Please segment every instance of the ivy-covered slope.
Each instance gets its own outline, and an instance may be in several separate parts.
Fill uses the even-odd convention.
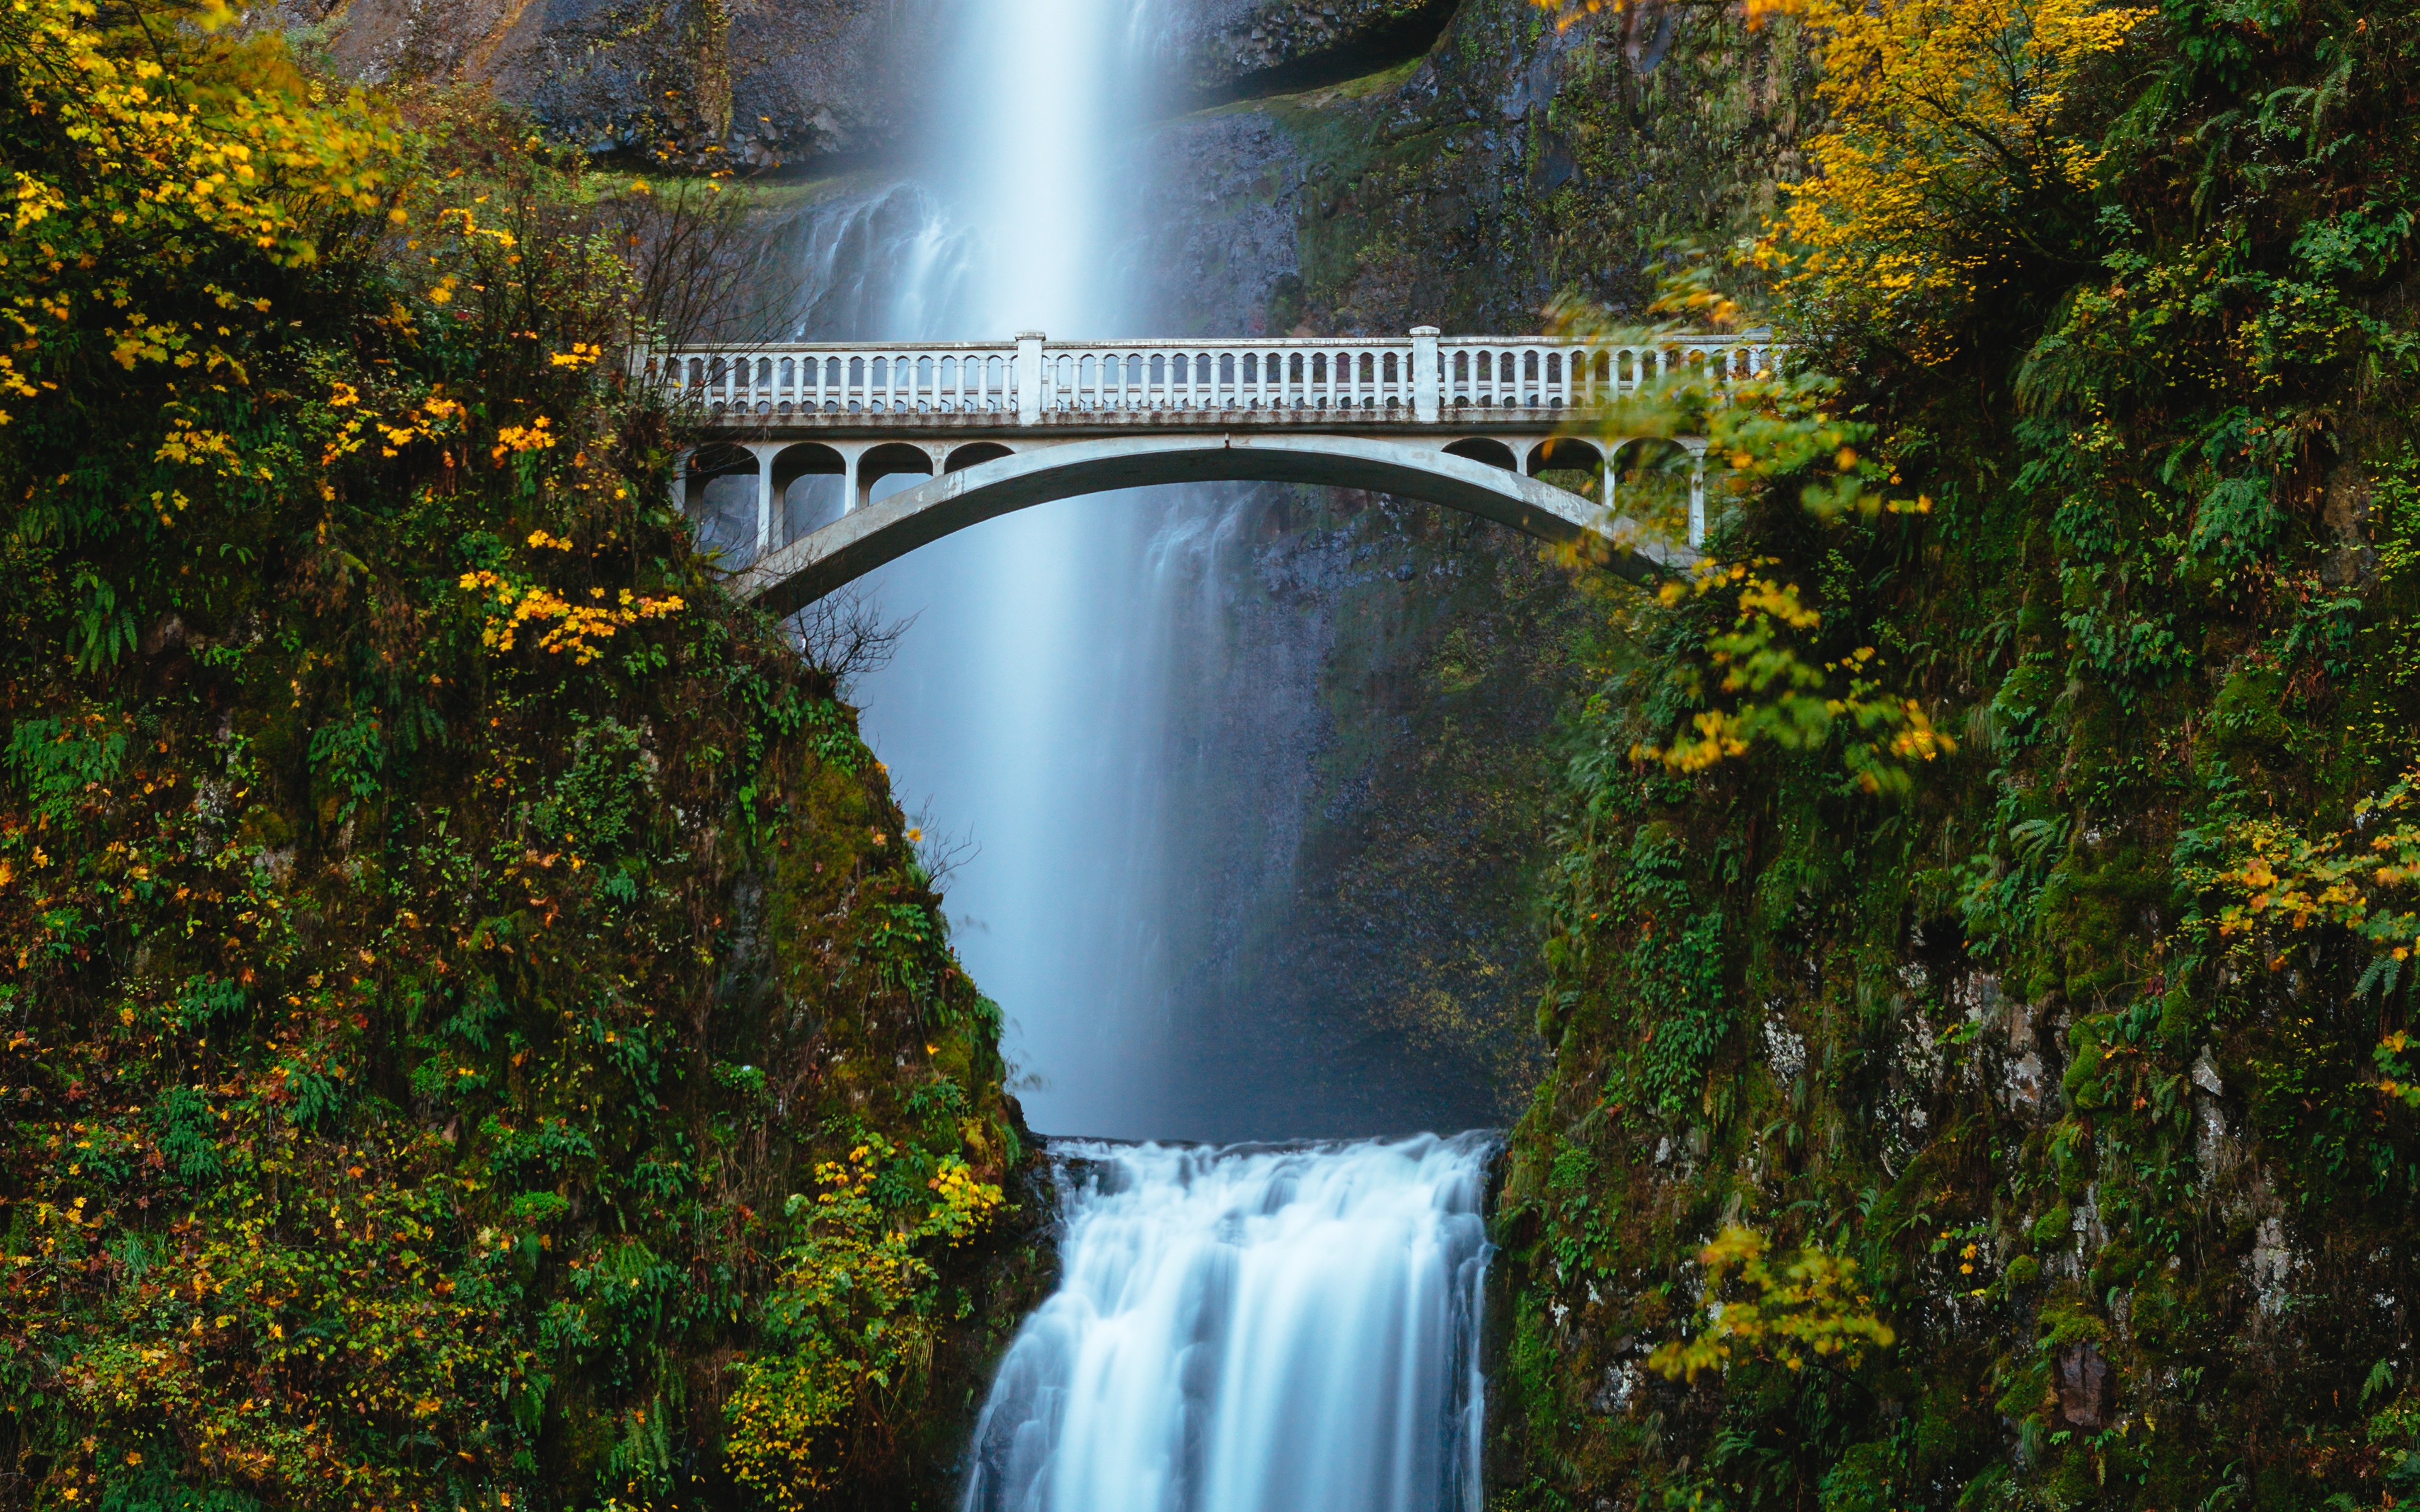
[[[1505,1506],[2380,1506],[2420,1492],[2412,1337],[2420,1162],[2409,1044],[2420,838],[2410,780],[2420,753],[2420,468],[2412,447],[2418,18],[2410,6],[1889,4],[1794,7],[1825,48],[1822,178],[1755,252],[1814,370],[1847,375],[1841,387],[1771,385],[1714,425],[1730,476],[1716,578],[1614,608],[1571,765],[1543,1017],[1557,1064],[1513,1138],[1505,1184],[1497,1479]]]
[[[665,498],[674,424],[605,359],[713,219],[666,187],[616,199],[534,152],[513,122],[433,99],[405,120],[296,74],[272,37],[232,42],[206,6],[106,11],[45,0],[0,17],[0,152],[19,187],[0,274],[7,308],[0,736],[0,1508],[939,1505],[985,1356],[1032,1294],[1030,1151],[997,1049],[998,1015],[956,966],[904,819],[826,673],[722,589]]]

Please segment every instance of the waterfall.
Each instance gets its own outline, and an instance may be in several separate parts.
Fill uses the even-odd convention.
[[[1487,1247],[1481,1208],[1492,1137],[1468,1135],[1308,1147],[1202,1149],[1054,1142],[1063,1196],[1063,1284],[1019,1333],[1002,1363],[977,1427],[966,1512],[1479,1512],[1481,1390],[1477,1344]]]
[[[1298,824],[1287,764],[1299,764],[1308,711],[1219,701],[1251,680],[1225,659],[1227,604],[1213,583],[1236,562],[1242,493],[1201,488],[1141,490],[1062,501],[990,521],[914,551],[867,580],[886,617],[916,616],[893,661],[850,690],[902,795],[981,847],[949,883],[954,938],[974,977],[1006,1010],[1028,1118],[1044,1132],[1163,1137],[1205,1102],[1180,1097],[1171,1005],[1232,890],[1284,873]],[[1479,1512],[1485,1135],[1397,1141],[1210,1149],[1052,1140],[1062,1202],[1063,1284],[1017,1335],[985,1400],[972,1455],[968,1512]],[[948,6],[962,58],[943,73],[915,171],[857,184],[810,206],[795,226],[800,296],[788,323],[801,338],[847,339],[1167,334],[1138,303],[1151,227],[1138,225],[1135,146],[1158,81],[1152,28],[1170,24],[1167,0],[930,0]],[[1248,791],[1216,779],[1213,747],[1258,739],[1259,813],[1215,813],[1203,795]],[[1217,1090],[1249,1107],[1250,1085]]]
[[[886,619],[913,622],[892,663],[851,688],[867,736],[908,806],[970,851],[947,884],[954,941],[976,980],[1003,1007],[1028,1118],[1045,1131],[1110,1136],[1151,1135],[1165,1086],[1171,966],[1161,901],[1169,870],[1164,747],[1173,617],[1187,592],[1149,570],[1153,537],[1186,504],[1178,490],[1143,490],[1042,505],[934,544],[870,577],[862,586]],[[790,325],[797,335],[818,339],[1005,338],[1030,329],[1064,338],[1131,333],[1129,239],[1119,186],[1152,85],[1153,0],[933,0],[945,6],[960,57],[940,70],[916,166],[904,180],[861,186],[810,209],[797,228],[802,295]],[[876,486],[875,497],[922,480],[903,474]]]

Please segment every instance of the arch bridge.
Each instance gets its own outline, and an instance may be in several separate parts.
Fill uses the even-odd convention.
[[[1036,332],[996,343],[777,345],[635,352],[636,376],[663,387],[702,433],[675,476],[675,502],[699,522],[701,544],[740,565],[739,589],[780,617],[931,540],[1015,509],[1078,494],[1171,482],[1258,481],[1324,484],[1396,493],[1480,515],[1549,542],[1574,543],[1613,570],[1637,579],[1685,564],[1704,537],[1704,440],[1697,438],[1589,438],[1562,433],[1578,413],[1664,376],[1698,372],[1718,382],[1769,372],[1782,351],[1765,333],[1608,347],[1544,338],[1445,337],[1430,326],[1398,339],[1054,342]],[[1614,512],[1616,462],[1626,446],[1667,439],[1686,449],[1693,466],[1685,547]],[[1541,472],[1599,473],[1594,498],[1541,480]]]

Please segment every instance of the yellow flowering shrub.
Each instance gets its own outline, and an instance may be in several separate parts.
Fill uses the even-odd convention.
[[[146,291],[164,274],[217,257],[229,240],[253,247],[271,268],[306,266],[319,259],[331,215],[374,216],[397,206],[401,138],[392,118],[355,96],[321,104],[270,39],[238,40],[225,32],[236,12],[221,0],[154,8],[149,26],[185,29],[187,40],[208,52],[218,77],[170,79],[147,24],[87,0],[16,0],[0,11],[0,54],[63,151],[9,162],[5,260],[0,260],[0,315],[18,336],[0,356],[0,393],[32,401],[58,392],[42,354],[60,333],[93,321],[121,367],[153,363],[244,378],[230,322],[147,307]],[[276,289],[213,286],[208,291],[220,313],[256,315],[274,308]]]
[[[1661,1343],[1647,1359],[1648,1367],[1668,1378],[1695,1379],[1701,1371],[1725,1369],[1741,1357],[1766,1361],[1795,1373],[1811,1362],[1838,1358],[1842,1365],[1855,1365],[1868,1347],[1886,1349],[1895,1342],[1895,1332],[1876,1315],[1871,1301],[1858,1285],[1856,1262],[1810,1244],[1778,1267],[1767,1261],[1768,1241],[1753,1229],[1731,1224],[1699,1252],[1705,1270],[1706,1323],[1698,1333]]]
[[[794,1508],[840,1483],[854,1412],[870,1400],[898,1406],[920,1386],[933,1349],[938,1276],[933,1257],[978,1234],[1004,1204],[1001,1187],[977,1180],[964,1160],[945,1156],[923,1186],[931,1197],[904,1211],[884,1200],[876,1183],[905,1167],[896,1147],[870,1134],[841,1162],[821,1162],[814,1172],[819,1193],[788,1198],[790,1215],[804,1213],[804,1238],[783,1253],[778,1288],[765,1308],[765,1330],[772,1349],[753,1354],[739,1366],[739,1383],[726,1403],[727,1453],[735,1477],[778,1506]]]

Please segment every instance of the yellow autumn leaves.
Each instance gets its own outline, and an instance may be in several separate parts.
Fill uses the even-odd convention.
[[[2196,885],[2218,897],[2214,933],[2251,970],[2283,971],[2293,949],[2317,925],[2349,932],[2371,952],[2355,995],[2367,995],[2375,987],[2392,995],[2420,952],[2420,772],[2408,773],[2380,794],[2355,803],[2350,828],[2308,834],[2273,818],[2252,818],[2228,826],[2226,861],[2194,875]],[[2420,1069],[2411,1064],[2412,1037],[2400,1029],[2384,1035],[2374,1052],[2381,1095],[2420,1108]]]
[[[500,655],[510,653],[527,630],[536,626],[535,645],[550,656],[568,653],[576,665],[591,664],[603,653],[602,642],[642,621],[672,615],[686,607],[679,595],[642,596],[626,588],[610,597],[604,587],[589,587],[586,601],[578,601],[539,583],[515,580],[489,570],[465,572],[458,581],[463,591],[487,596],[493,605],[482,632],[482,643]]]
[[[725,1402],[726,1449],[735,1477],[779,1508],[799,1507],[841,1482],[848,1445],[847,1420],[864,1400],[907,1394],[929,1360],[937,1331],[928,1303],[938,1275],[933,1257],[976,1234],[1005,1204],[1000,1186],[980,1181],[962,1158],[945,1155],[924,1185],[935,1196],[921,1215],[884,1206],[875,1196],[877,1179],[899,1162],[901,1151],[878,1135],[870,1135],[843,1160],[817,1164],[817,1195],[789,1197],[788,1216],[807,1215],[800,1241],[783,1253],[780,1287],[767,1306],[768,1337],[783,1348],[761,1350],[737,1365],[737,1385]]]
[[[178,19],[178,47],[216,54],[229,76],[257,86],[173,88],[157,55],[161,39],[85,0],[15,0],[0,11],[0,43],[29,116],[53,135],[55,151],[36,147],[0,191],[6,208],[5,255],[0,255],[0,316],[21,337],[0,359],[0,393],[37,401],[50,390],[25,354],[88,314],[106,320],[115,358],[128,368],[144,362],[237,366],[218,343],[230,332],[205,321],[163,319],[145,310],[136,285],[144,272],[190,265],[229,241],[247,243],[280,266],[313,263],[330,213],[373,214],[388,208],[399,139],[394,123],[358,98],[320,104],[276,51],[249,40],[214,39],[235,15],[225,4],[199,4]],[[115,251],[140,247],[147,268],[129,268]],[[224,305],[258,304],[222,290]]]
[[[2155,14],[2154,8],[2090,0],[1749,0],[1741,12],[1749,25],[1786,16],[1807,30],[1815,47],[1826,126],[1807,143],[1807,175],[1782,187],[1785,201],[1754,243],[1751,257],[1805,317],[1889,331],[1919,363],[1946,360],[1957,314],[1988,291],[1993,248],[2028,245],[2029,221],[2061,197],[2088,188],[2102,155],[2072,107],[2078,81],[2109,59]],[[1566,25],[1585,15],[1621,8],[1626,0],[1534,0]]]
[[[1699,1255],[1706,1269],[1707,1325],[1694,1335],[1663,1343],[1649,1356],[1648,1366],[1668,1378],[1694,1378],[1705,1370],[1726,1368],[1738,1357],[1761,1360],[1796,1372],[1811,1362],[1835,1357],[1854,1365],[1867,1347],[1886,1348],[1895,1343],[1895,1332],[1880,1318],[1857,1282],[1855,1262],[1811,1244],[1778,1266],[1767,1260],[1768,1241],[1744,1226],[1728,1226]]]
[[[1801,310],[1891,330],[1918,362],[1947,357],[1954,314],[1984,292],[1993,244],[2025,245],[2029,220],[2054,196],[2086,188],[2102,159],[2071,106],[2078,79],[2120,49],[2155,12],[2154,8],[2088,0],[1747,0],[1738,12],[1750,26],[1788,16],[1811,35],[1821,65],[1818,92],[1828,125],[1807,144],[1810,173],[1783,188],[1785,202],[1754,246],[1753,258]],[[1534,0],[1566,26],[1588,15],[1623,8],[1628,0]]]
[[[1841,0],[1792,0],[1781,7],[1819,37],[1822,75],[1818,89],[1831,124],[1808,145],[1813,173],[1785,189],[1785,206],[1755,248],[1758,263],[1776,272],[1786,298],[1893,330],[1919,362],[1948,357],[1952,315],[1984,293],[1992,245],[2024,245],[2027,221],[2051,198],[2087,188],[2101,157],[2071,116],[2071,90],[2084,71],[2118,49],[2154,11],[2099,0],[1889,0],[1871,6]]]

